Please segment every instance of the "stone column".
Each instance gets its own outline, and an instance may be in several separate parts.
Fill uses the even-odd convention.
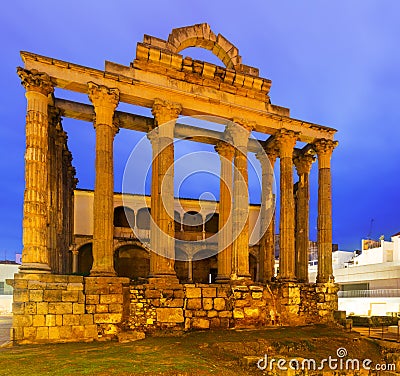
[[[335,141],[324,139],[319,139],[314,144],[314,149],[317,153],[318,159],[318,210],[317,229],[318,233],[317,237],[318,247],[318,264],[317,283],[323,283],[333,280],[332,259],[332,212],[331,189],[331,176],[330,163],[333,150],[337,145],[337,141]]]
[[[315,156],[308,154],[304,154],[298,156],[293,159],[294,164],[296,168],[299,179],[298,183],[297,196],[296,225],[296,231],[295,246],[296,258],[295,271],[296,277],[299,282],[308,282],[308,270],[309,248],[309,175],[313,161],[315,160]]]
[[[276,149],[272,147],[268,147],[264,152],[260,152],[255,155],[260,162],[262,170],[262,178],[261,209],[261,224],[260,228],[261,234],[259,254],[259,282],[270,282],[274,276],[275,254],[275,212],[273,188],[274,170],[275,163],[278,153]]]
[[[280,163],[280,247],[279,270],[279,280],[284,281],[295,281],[295,276],[295,211],[293,191],[293,152],[298,133],[290,130],[282,129],[275,137],[279,149]]]
[[[151,277],[163,278],[168,277],[176,278],[176,274],[174,269],[175,251],[174,208],[174,133],[176,121],[182,109],[180,105],[159,99],[155,99],[152,110],[157,133],[155,133],[156,141],[152,140],[153,151],[152,196],[152,205],[156,205],[151,210],[153,222],[151,229],[151,241],[154,246],[150,261]]]
[[[75,249],[72,249],[72,272],[73,274],[77,274],[79,269],[78,263],[79,257],[79,251]]]
[[[94,225],[93,240],[93,265],[90,274],[92,276],[116,276],[113,263],[113,206],[114,184],[113,161],[113,145],[114,137],[118,130],[113,121],[114,113],[119,101],[119,93],[118,89],[112,89],[90,82],[88,92],[89,98],[93,104],[96,117],[95,121],[96,141],[95,182],[93,210]]]
[[[233,235],[234,237],[232,247],[232,272],[231,279],[249,279],[251,276],[249,272],[249,205],[248,182],[247,149],[248,141],[253,124],[243,119],[234,119],[234,123],[228,125],[227,130],[232,140],[235,149],[234,158],[234,168],[233,199]]]
[[[48,118],[48,96],[53,93],[54,87],[48,75],[34,71],[18,68],[17,72],[26,90],[27,105],[26,126],[25,178],[25,185],[23,215],[23,241],[22,264],[19,269],[21,273],[50,273],[49,258],[47,245],[48,235],[47,225],[49,220],[47,207],[48,195],[48,177],[49,173],[48,158],[48,129],[49,125]]]
[[[219,212],[218,252],[218,274],[215,281],[223,283],[229,281],[232,271],[232,162],[234,153],[234,149],[232,145],[223,141],[219,141],[215,147],[220,157],[220,189]]]

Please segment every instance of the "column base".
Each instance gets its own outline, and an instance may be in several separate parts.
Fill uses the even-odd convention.
[[[216,279],[215,280],[216,283],[229,283],[230,279],[230,277],[226,275],[217,275]]]
[[[277,280],[279,282],[285,283],[288,282],[298,282],[296,278],[297,277],[278,277]]]
[[[179,284],[179,280],[176,275],[177,274],[153,274],[148,277],[148,284],[153,284],[174,285]]]
[[[51,269],[49,265],[42,263],[21,263],[23,264],[19,266],[19,273],[30,274],[46,274],[51,273]]]
[[[117,275],[115,271],[103,270],[91,270],[89,276],[92,277],[117,277]]]

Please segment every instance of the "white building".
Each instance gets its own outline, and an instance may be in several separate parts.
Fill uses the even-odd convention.
[[[6,279],[13,279],[15,273],[18,273],[18,269],[19,265],[14,262],[0,262],[0,314],[10,313],[12,310],[12,295],[13,291],[12,287],[6,284]]]
[[[333,254],[333,260],[338,259],[340,264],[334,268],[335,281],[340,285],[339,298],[339,310],[345,310],[347,314],[364,315],[385,315],[400,314],[400,233],[391,237],[391,241],[385,241],[382,237],[381,241],[362,240],[362,249],[361,254],[354,254],[350,259],[345,260],[338,255]]]

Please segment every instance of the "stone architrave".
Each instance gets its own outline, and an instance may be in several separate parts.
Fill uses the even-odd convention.
[[[234,149],[232,145],[223,141],[219,141],[215,147],[220,157],[220,194],[219,211],[218,254],[218,274],[216,278],[217,281],[222,283],[228,281],[232,273],[232,162],[234,154]]]
[[[308,282],[309,235],[309,201],[310,197],[309,192],[309,175],[312,164],[315,158],[312,154],[303,154],[295,157],[293,160],[299,179],[297,192],[296,229],[295,248],[296,258],[295,271],[296,277],[299,282]]]
[[[284,281],[295,281],[295,276],[295,211],[293,191],[293,153],[295,144],[298,137],[298,133],[291,130],[281,129],[274,137],[279,148],[280,164],[280,246],[279,269],[279,280]]]
[[[238,119],[234,118],[232,123],[227,126],[227,131],[231,138],[235,149],[234,158],[233,206],[233,235],[234,237],[232,247],[232,272],[231,279],[245,279],[250,278],[249,267],[249,208],[248,177],[247,152],[248,142],[251,130],[254,128],[254,123],[243,119]]]
[[[331,174],[330,165],[332,152],[339,142],[326,139],[318,139],[313,145],[318,157],[318,210],[317,229],[318,233],[317,237],[318,251],[318,262],[317,283],[323,283],[333,281],[332,256],[332,210],[331,187]]]
[[[113,121],[115,110],[119,102],[119,90],[111,88],[90,82],[88,85],[88,92],[89,98],[93,104],[95,113],[96,149],[95,172],[95,183],[93,208],[94,212],[93,216],[94,220],[93,239],[93,265],[90,274],[92,276],[115,276],[113,256],[113,201],[114,183],[113,160],[113,144],[118,128]]]
[[[174,219],[174,131],[176,121],[183,107],[178,104],[159,99],[155,99],[152,109],[152,113],[154,117],[154,123],[157,128],[153,137],[157,140],[152,140],[154,173],[152,175],[152,187],[151,189],[152,201],[155,205],[151,210],[153,222],[151,236],[154,246],[150,261],[150,277],[171,277],[176,278],[176,274],[174,268],[175,252]]]
[[[49,168],[48,163],[49,137],[48,130],[49,126],[48,115],[49,95],[54,92],[53,84],[48,75],[34,70],[30,71],[19,67],[17,72],[26,91],[27,104],[26,127],[25,177],[25,184],[23,218],[23,241],[22,264],[19,272],[26,273],[50,273],[48,246],[48,231],[47,226],[49,221],[47,204],[48,200],[48,176]]]
[[[262,174],[261,213],[261,224],[260,228],[261,234],[259,254],[259,278],[260,282],[270,282],[274,276],[275,270],[274,266],[275,262],[275,212],[273,188],[274,170],[275,161],[278,156],[278,151],[272,146],[266,147],[264,152],[260,152],[255,155],[260,162],[262,171]]]

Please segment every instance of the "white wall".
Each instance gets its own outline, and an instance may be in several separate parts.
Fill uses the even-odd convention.
[[[385,315],[389,312],[400,312],[400,298],[388,298],[383,297],[379,298],[338,298],[338,309],[345,311],[347,315],[351,314],[358,315]]]

